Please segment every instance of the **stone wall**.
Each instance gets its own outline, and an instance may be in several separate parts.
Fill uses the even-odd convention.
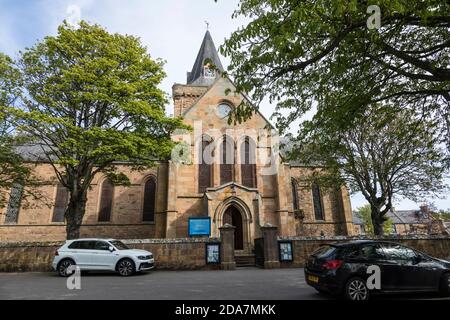
[[[329,221],[305,222],[302,221],[297,224],[297,234],[301,234],[306,236],[315,237],[325,236],[326,237],[341,236],[346,234],[346,223],[343,221],[338,222]]]
[[[99,174],[95,178],[88,193],[88,199],[80,237],[110,237],[122,239],[138,239],[161,238],[165,236],[165,218],[167,195],[167,164],[163,161],[156,166],[143,171],[134,171],[130,166],[118,165],[118,171],[127,175],[131,181],[131,186],[115,186],[112,205],[111,218],[109,222],[99,222],[99,210],[101,194],[101,186],[106,177]],[[39,164],[34,169],[36,176],[42,181],[49,182],[38,189],[43,199],[35,200],[30,197],[23,199],[16,224],[5,224],[7,207],[0,207],[0,242],[37,242],[62,241],[66,240],[65,224],[52,221],[57,186],[53,169],[49,164]],[[143,221],[143,196],[145,183],[149,177],[153,177],[157,182],[155,213],[155,221],[151,223]]]
[[[351,236],[354,232],[354,228],[352,222],[352,211],[349,193],[345,187],[338,189],[331,189],[321,188],[321,202],[323,210],[323,220],[317,220],[315,216],[314,207],[314,203],[311,185],[309,179],[318,169],[313,167],[301,166],[292,166],[290,169],[290,177],[297,183],[297,195],[299,208],[304,218],[295,220],[296,235],[302,235],[311,237],[326,236]],[[289,204],[293,203],[292,193],[288,193]],[[289,180],[289,184],[287,188],[291,188],[291,180]],[[293,210],[293,206],[288,209]]]
[[[138,249],[148,250],[154,254],[156,267],[158,269],[177,270],[214,269],[220,269],[220,265],[206,265],[206,244],[211,243],[218,242],[218,239],[200,239],[164,239],[142,240],[130,240],[124,241],[128,246]]]
[[[434,257],[450,260],[450,237],[440,236],[396,236],[394,237],[383,237],[378,239],[381,241],[385,241],[398,242],[405,245]],[[309,256],[320,246],[326,244],[340,242],[346,242],[350,240],[356,240],[343,237],[321,237],[317,238],[299,237],[293,237],[289,238],[279,238],[279,240],[286,241],[292,241],[293,247],[293,262],[282,262],[280,267],[304,267],[305,264]],[[360,237],[357,239],[370,239]]]
[[[206,92],[208,88],[204,86],[194,86],[178,84],[174,84],[172,88],[172,92],[174,101],[174,117],[181,117],[186,109],[193,105],[194,102],[202,95]]]
[[[260,115],[256,114],[246,121],[238,124],[228,124],[228,118],[220,117],[217,113],[217,106],[223,102],[235,106],[241,105],[244,97],[238,94],[225,94],[228,89],[233,90],[233,85],[227,78],[219,78],[211,88],[177,84],[173,86],[175,116],[181,115],[185,110],[190,109],[184,116],[184,123],[194,128],[190,136],[177,136],[173,139],[179,142],[183,140],[191,146],[190,154],[191,160],[184,164],[172,164],[169,168],[169,183],[167,218],[167,238],[180,238],[188,235],[188,218],[208,214],[212,217],[212,236],[218,236],[225,207],[219,207],[225,198],[233,197],[238,199],[246,209],[240,210],[244,220],[244,228],[249,229],[244,232],[244,236],[246,243],[253,243],[253,235],[258,231],[255,222],[260,219],[259,223],[263,224],[267,222],[280,223],[277,218],[277,192],[276,179],[263,173],[268,166],[264,160],[270,155],[271,138],[270,131],[266,130],[267,121]],[[233,181],[238,185],[242,185],[241,160],[242,144],[246,135],[255,143],[256,166],[256,188],[239,188],[238,194],[232,195],[229,188],[219,188],[225,185],[220,182],[220,148],[224,135],[234,142],[233,155]],[[198,191],[198,146],[200,133],[205,134],[214,141],[214,163],[212,167],[211,187],[205,200],[204,193]],[[257,192],[261,198],[255,209],[255,200]]]
[[[175,116],[180,116],[184,110],[190,109],[184,115],[184,123],[196,129],[188,135],[172,135],[175,141],[184,141],[191,145],[191,159],[196,160],[200,133],[206,134],[214,140],[216,150],[212,172],[211,187],[206,194],[198,190],[198,166],[192,162],[181,163],[169,161],[160,161],[154,167],[141,171],[133,170],[132,165],[116,164],[117,171],[130,177],[130,186],[114,186],[110,221],[106,223],[99,221],[101,193],[106,176],[100,174],[92,181],[81,231],[81,237],[109,237],[122,239],[183,238],[188,236],[188,218],[209,215],[212,219],[212,237],[218,237],[224,214],[231,205],[239,209],[243,220],[243,235],[246,250],[251,251],[255,238],[261,237],[260,226],[267,224],[276,225],[281,236],[305,235],[310,236],[321,236],[351,235],[353,231],[350,200],[346,189],[329,191],[322,190],[323,220],[315,220],[311,189],[304,178],[314,172],[315,168],[290,166],[277,156],[272,160],[278,171],[268,170],[272,167],[267,161],[272,155],[272,132],[267,127],[268,121],[258,112],[245,122],[234,124],[217,113],[217,106],[223,102],[237,107],[242,104],[245,97],[239,94],[225,94],[229,89],[234,92],[234,85],[226,78],[218,78],[212,87],[173,85]],[[7,224],[5,207],[0,209],[0,242],[37,242],[62,241],[66,238],[64,223],[54,222],[53,215],[58,188],[53,168],[50,164],[40,163],[35,166],[36,177],[45,183],[38,190],[43,198],[39,201],[29,198],[29,203],[23,200],[16,224]],[[242,169],[241,165],[244,137],[249,137],[255,145],[256,165],[256,188],[242,187]],[[222,183],[220,177],[220,144],[226,134],[234,143],[233,186]],[[151,178],[156,180],[156,199],[154,225],[143,221],[145,183]],[[299,182],[298,199],[299,211],[294,212],[291,177]],[[303,219],[299,213],[300,209],[305,214]]]
[[[0,225],[0,243],[14,243],[23,240],[27,242],[47,242],[64,241],[66,238],[66,226],[63,224],[54,224],[52,225]],[[155,231],[155,224],[148,223],[134,224],[117,224],[103,223],[105,224],[89,225],[82,225],[80,237],[84,238],[95,237],[125,239],[142,239],[151,238]]]
[[[219,269],[221,265],[207,265],[205,260],[206,250],[206,243],[219,241],[216,239],[150,239],[148,240],[124,240],[123,242],[134,248],[148,250],[154,254],[156,267],[158,269],[163,269],[176,270],[181,269],[185,270],[202,269]],[[0,272],[51,271],[51,264],[53,260],[55,252],[64,242],[43,242],[41,243],[0,243]]]
[[[207,243],[219,242],[219,239],[158,239],[136,240],[123,240],[129,247],[151,251],[154,255],[157,269],[178,270],[213,269],[221,269],[224,265],[207,265],[205,259]],[[61,246],[63,242],[42,242],[40,243],[0,243],[0,272],[50,271],[55,251]],[[273,234],[274,241],[271,248],[265,248],[265,256],[271,259],[271,268],[279,266],[283,268],[296,267],[304,267],[306,260],[319,246],[330,243],[349,241],[349,238],[341,237],[300,237],[278,238],[279,241],[292,241],[294,261],[277,263],[278,248],[275,234]],[[428,254],[434,257],[450,260],[450,237],[436,236],[404,236],[402,237],[384,237],[379,240],[398,242]],[[276,230],[276,227],[265,227],[263,228]],[[267,243],[268,236],[263,232]],[[226,243],[222,243],[222,247],[226,247]],[[270,256],[269,251],[273,253]]]

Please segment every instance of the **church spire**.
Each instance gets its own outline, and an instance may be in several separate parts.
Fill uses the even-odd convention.
[[[191,85],[208,86],[212,84],[219,73],[224,71],[223,67],[221,63],[220,59],[209,30],[207,30],[202,43],[193,67],[192,71],[187,73],[187,84]]]

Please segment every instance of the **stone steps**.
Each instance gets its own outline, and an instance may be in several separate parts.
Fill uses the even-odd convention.
[[[255,267],[256,265],[256,259],[254,254],[238,254],[240,255],[235,255],[235,257],[236,267],[240,268],[245,267]]]

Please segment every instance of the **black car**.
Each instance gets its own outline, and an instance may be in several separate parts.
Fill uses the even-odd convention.
[[[396,243],[365,240],[325,245],[316,250],[308,260],[305,269],[305,277],[308,284],[319,291],[342,295],[351,300],[368,300],[371,293],[386,292],[427,292],[438,291],[445,295],[450,295],[450,262],[431,257],[424,253]],[[379,286],[374,281],[375,269],[379,270]]]

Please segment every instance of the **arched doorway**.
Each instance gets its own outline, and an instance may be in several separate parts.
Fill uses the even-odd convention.
[[[243,221],[242,216],[239,210],[234,206],[229,206],[226,210],[223,217],[223,224],[228,224],[232,225],[236,228],[235,231],[235,250],[243,250],[244,248],[243,229]]]

